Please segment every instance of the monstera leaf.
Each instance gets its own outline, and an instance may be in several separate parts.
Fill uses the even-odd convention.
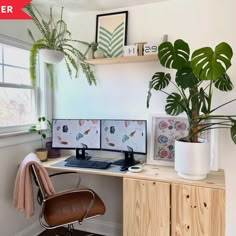
[[[151,89],[160,90],[161,90],[167,87],[168,86],[171,79],[171,77],[169,73],[166,74],[162,72],[158,72],[154,74],[150,82],[149,83],[149,89],[147,99],[147,108],[149,108],[149,105],[152,94],[151,93]]]
[[[198,95],[200,104],[199,105],[199,109],[202,113],[207,114],[209,111],[208,107],[209,103],[209,97],[205,92],[203,88],[201,88]]]
[[[230,91],[232,90],[234,86],[233,85],[228,75],[226,73],[222,75],[215,81],[215,83],[214,84],[216,88],[222,91],[226,91],[224,92]]]
[[[180,95],[176,93],[174,93],[170,94],[167,98],[167,103],[165,107],[165,110],[167,114],[174,116],[179,114],[183,112],[184,111],[183,106],[183,104],[182,99]]]
[[[174,45],[171,45],[173,44],[169,42],[165,42],[161,44],[158,48],[158,55],[161,65],[167,68],[179,69],[188,63],[189,59],[189,55],[190,51],[188,44],[182,40],[181,41],[180,39],[175,41]]]
[[[231,62],[230,61],[232,57],[233,53],[231,48],[227,43],[223,42],[216,46],[215,51],[214,51],[209,47],[205,47],[197,50],[192,54],[191,65],[193,69],[193,73],[201,80],[215,80],[226,72],[227,69],[231,66]]]
[[[199,82],[199,81],[193,73],[191,68],[182,68],[178,70],[176,74],[176,81],[177,85],[181,87],[182,89],[191,88]]]
[[[231,131],[230,129],[231,133],[231,137],[234,143],[236,144],[236,121],[235,119],[232,126],[231,127]]]
[[[171,77],[169,73],[165,74],[164,72],[158,72],[154,74],[150,83],[150,87],[155,89],[156,90],[161,90],[167,87],[168,86],[171,79]]]

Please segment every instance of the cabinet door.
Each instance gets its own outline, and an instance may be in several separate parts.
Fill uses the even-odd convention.
[[[132,179],[128,178],[124,178],[123,189],[123,215],[123,236],[169,236],[170,230],[170,184],[153,181]]]
[[[198,187],[186,185],[172,184],[172,212],[171,216],[172,230],[172,236],[225,236],[225,191],[220,189],[207,188],[203,187]]]

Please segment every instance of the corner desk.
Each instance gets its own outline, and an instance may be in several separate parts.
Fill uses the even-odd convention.
[[[60,157],[62,158],[50,159],[42,164],[47,170],[68,171],[73,171],[87,174],[113,176],[123,178],[123,236],[203,236],[225,236],[225,187],[224,172],[221,170],[217,172],[213,172],[209,173],[208,178],[201,181],[196,181],[186,180],[179,177],[173,167],[150,165],[144,164],[143,171],[138,173],[124,172],[109,169],[103,170],[66,167],[57,165],[62,162],[68,157]]]

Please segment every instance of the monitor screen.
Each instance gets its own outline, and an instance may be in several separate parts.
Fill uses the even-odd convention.
[[[138,154],[146,154],[147,150],[147,122],[144,120],[114,120],[111,119],[107,120],[101,120],[101,148],[105,150],[116,151],[132,152]]]
[[[52,122],[52,147],[55,148],[68,148],[89,149],[100,149],[100,120],[84,119],[54,119]]]

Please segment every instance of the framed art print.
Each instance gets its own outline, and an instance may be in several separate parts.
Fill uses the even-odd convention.
[[[179,139],[184,137],[188,135],[188,129],[189,127],[187,118],[182,116],[174,117],[175,116],[162,115],[156,114],[158,115],[151,115],[149,121],[149,132],[150,134],[147,161],[148,164],[164,165],[169,166],[174,166],[174,149],[175,139]],[[217,130],[213,129],[207,134],[201,135],[201,138],[206,139],[210,142],[211,158],[211,170],[218,171],[218,135]]]
[[[128,17],[128,11],[124,11],[122,12],[118,12],[106,14],[103,14],[97,15],[96,24],[96,39],[95,39],[97,43],[98,44],[97,49],[103,51],[105,55],[105,57],[119,57],[123,55],[123,48],[125,44],[126,46],[127,29]]]
[[[174,166],[174,149],[175,139],[181,138],[187,136],[188,132],[188,122],[187,118],[183,117],[175,117],[160,115],[152,116],[149,123],[151,127],[150,126],[151,132],[151,140],[149,151],[148,163],[153,164],[157,164],[170,166]]]

